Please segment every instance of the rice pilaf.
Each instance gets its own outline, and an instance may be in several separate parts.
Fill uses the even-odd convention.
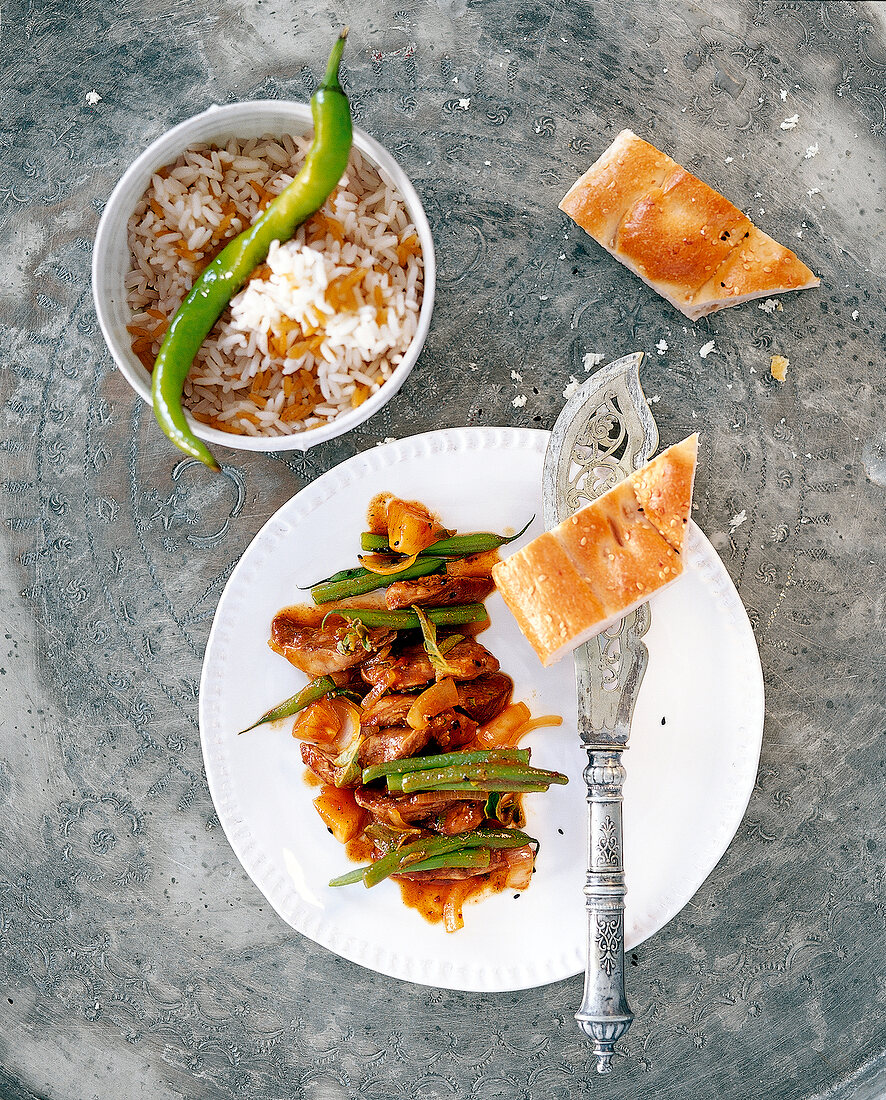
[[[391,376],[416,333],[423,288],[423,264],[418,235],[399,192],[382,179],[377,169],[354,146],[345,175],[322,209],[299,228],[291,242],[275,246],[215,325],[195,359],[184,388],[184,408],[199,421],[230,433],[253,436],[291,434],[324,425],[343,411],[359,406]],[[298,172],[311,139],[285,136],[230,141],[223,147],[196,145],[155,173],[128,226],[132,266],[124,282],[133,316],[128,327],[134,352],[150,372],[168,325],[199,273],[228,241],[245,229]]]

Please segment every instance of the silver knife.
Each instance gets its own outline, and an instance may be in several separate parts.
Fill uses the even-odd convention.
[[[578,710],[578,732],[589,761],[584,773],[589,807],[588,870],[584,889],[588,919],[588,947],[583,1000],[575,1019],[592,1041],[598,1074],[610,1073],[615,1043],[626,1033],[634,1018],[625,995],[624,944],[624,899],[626,891],[623,858],[622,791],[625,775],[621,754],[627,745],[634,706],[648,661],[648,651],[642,639],[652,620],[646,603],[574,652]],[[642,351],[623,357],[595,373],[569,399],[557,419],[546,452],[543,475],[544,526],[550,529],[647,462],[658,447],[658,431],[638,378]]]

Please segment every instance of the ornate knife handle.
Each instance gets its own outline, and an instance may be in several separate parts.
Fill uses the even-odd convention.
[[[624,899],[626,891],[623,857],[622,789],[626,773],[621,761],[622,749],[587,745],[588,765],[584,771],[589,809],[589,837],[588,870],[584,889],[588,921],[588,946],[583,999],[575,1018],[592,1042],[597,1061],[597,1073],[610,1073],[614,1045],[627,1031],[634,1018],[626,1000],[624,960]]]

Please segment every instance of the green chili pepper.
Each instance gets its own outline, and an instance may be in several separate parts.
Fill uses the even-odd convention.
[[[322,676],[313,680],[297,693],[264,713],[255,723],[238,733],[248,732],[262,724],[277,721],[295,714],[336,689],[337,685],[332,676]]]
[[[346,27],[332,49],[324,79],[311,100],[315,136],[304,164],[293,181],[263,211],[254,224],[229,243],[198,277],[170,324],[155,363],[152,378],[152,397],[155,416],[163,431],[178,448],[216,470],[220,468],[209,450],[194,434],[185,417],[181,400],[184,383],[198,350],[217,319],[254,270],[265,259],[274,240],[289,241],[297,227],[320,208],[336,186],[347,165],[352,139],[352,125],[348,101],[339,83],[338,70],[347,33]]]
[[[535,518],[534,515],[521,530],[512,536],[504,536],[488,532],[481,532],[463,535],[458,535],[436,542],[419,552],[419,557],[430,555],[454,558],[466,557],[496,549],[517,539],[526,531]],[[361,547],[364,551],[381,552],[390,552],[387,536],[364,531],[361,535]]]
[[[398,581],[412,579],[445,571],[445,558],[427,557],[417,561],[411,566],[395,574],[377,574],[361,568],[359,574],[356,570],[348,571],[352,575],[341,579],[331,579],[313,586],[310,591],[315,605],[362,595],[379,588],[387,587]]]
[[[390,611],[382,609],[358,608],[345,607],[330,610],[324,618],[321,625],[329,618],[335,616],[358,621],[369,627],[382,627],[397,630],[418,629],[420,625],[418,616],[412,611]],[[482,603],[473,603],[448,607],[430,608],[426,609],[426,617],[437,626],[446,626],[459,625],[471,622],[481,622],[487,618],[487,611]]]

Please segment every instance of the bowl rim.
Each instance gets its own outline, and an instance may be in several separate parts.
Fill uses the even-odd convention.
[[[132,351],[129,342],[121,340],[112,316],[111,297],[114,290],[126,297],[125,288],[113,288],[105,259],[112,249],[112,232],[120,223],[127,224],[133,208],[130,192],[137,188],[140,197],[149,184],[151,174],[198,140],[207,142],[213,138],[193,138],[193,131],[209,119],[217,122],[219,131],[229,129],[254,115],[269,114],[268,132],[285,132],[277,127],[283,116],[294,125],[309,129],[313,124],[310,106],[300,101],[281,99],[256,99],[211,106],[164,131],[131,163],[112,190],[99,221],[92,255],[92,293],[101,333],[118,369],[145,403],[152,405],[150,375]],[[401,194],[422,246],[424,283],[416,333],[390,378],[360,406],[341,413],[325,425],[290,435],[268,436],[240,436],[205,425],[186,413],[186,419],[197,436],[208,443],[234,449],[264,452],[304,450],[345,434],[369,418],[395,396],[407,378],[423,348],[429,330],[436,289],[436,259],[431,229],[422,203],[409,178],[392,155],[372,136],[354,125],[353,143]]]

